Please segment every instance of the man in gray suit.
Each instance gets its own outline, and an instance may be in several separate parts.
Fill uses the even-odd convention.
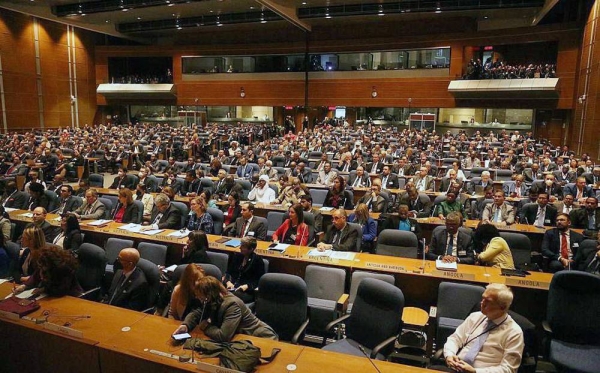
[[[347,222],[347,215],[345,210],[341,209],[336,209],[333,213],[332,217],[333,223],[329,228],[325,236],[324,241],[317,244],[317,249],[321,251],[329,250],[340,251],[356,251],[358,235],[357,231],[352,228]]]
[[[83,204],[72,213],[79,219],[101,219],[105,214],[105,206],[102,202],[98,200],[98,192],[94,189],[87,189],[85,196],[85,200]]]
[[[483,223],[487,224],[492,223],[500,226],[504,226],[511,225],[515,223],[515,211],[513,206],[505,202],[504,192],[500,191],[495,191],[493,197],[495,203],[487,204],[483,211],[482,218]]]

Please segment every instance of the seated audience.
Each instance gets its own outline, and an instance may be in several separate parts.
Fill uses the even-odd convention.
[[[359,224],[362,228],[362,235],[361,252],[374,252],[375,246],[375,240],[377,237],[377,223],[369,214],[369,210],[366,204],[362,203],[359,203],[355,210],[355,212],[348,217],[348,222],[353,223]]]
[[[511,251],[506,241],[502,238],[496,226],[485,223],[478,226],[474,233],[473,241],[478,243],[480,245],[481,249],[476,248],[475,252],[480,252],[476,256],[476,262],[483,265],[499,268],[508,269],[515,269],[515,267]]]
[[[140,311],[144,310],[148,305],[147,299],[149,290],[148,282],[144,273],[137,265],[140,259],[140,254],[135,248],[125,248],[119,252],[117,259],[123,268],[116,271],[109,289],[102,302],[119,307]]]
[[[273,234],[272,239],[274,242],[288,244],[306,246],[308,243],[310,230],[308,226],[304,221],[304,213],[301,204],[293,204],[288,210],[289,216],[277,230]]]
[[[351,227],[347,222],[347,214],[345,210],[341,209],[335,209],[332,215],[333,224],[328,229],[325,235],[323,242],[319,242],[317,245],[317,249],[321,251],[329,250],[340,251],[357,251],[357,246],[358,234],[356,230]]]
[[[431,243],[426,249],[426,256],[428,260],[442,260],[445,262],[456,262],[466,264],[474,264],[474,254],[472,238],[470,234],[459,229],[463,223],[462,215],[458,212],[453,212],[447,215],[445,222],[445,226],[434,229],[432,233]]]
[[[257,240],[252,237],[245,237],[241,239],[240,252],[233,255],[230,259],[227,270],[223,282],[226,288],[245,303],[250,303],[254,301],[254,294],[260,279],[265,272],[265,268],[263,260],[255,251],[257,244]]]
[[[571,223],[570,216],[564,213],[559,213],[556,218],[556,228],[548,229],[544,234],[542,245],[542,255],[548,259],[548,270],[554,273],[564,269],[570,269],[579,248],[580,243],[585,239],[582,235],[570,229]]]

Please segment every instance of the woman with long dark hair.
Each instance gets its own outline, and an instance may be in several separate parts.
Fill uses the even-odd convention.
[[[342,208],[350,210],[354,208],[353,201],[349,192],[345,188],[345,179],[341,176],[337,176],[334,180],[334,184],[329,190],[325,199],[323,206],[325,207]]]
[[[309,236],[309,227],[304,221],[302,204],[295,204],[289,208],[289,218],[285,220],[283,224],[275,231],[272,237],[273,241],[287,244],[291,244],[305,246],[307,245]]]
[[[181,264],[196,263],[211,263],[209,258],[207,254],[208,244],[208,240],[205,232],[196,230],[189,233],[187,242],[183,249],[182,255]]]

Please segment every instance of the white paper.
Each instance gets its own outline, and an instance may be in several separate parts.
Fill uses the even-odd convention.
[[[283,252],[291,245],[287,244],[280,243],[273,247],[269,247],[269,251],[270,250],[276,251]]]
[[[8,279],[0,279],[0,284],[2,284],[9,281]]]
[[[457,262],[444,262],[443,260],[437,259],[436,262],[436,269],[440,270],[449,271],[457,271]]]
[[[333,251],[331,250],[320,251],[317,249],[312,249],[308,252],[308,256],[328,257],[332,254]]]
[[[13,295],[20,299],[27,299],[33,296],[33,291],[37,288],[33,288],[33,289],[26,290],[16,295],[15,296],[12,292],[5,297],[5,299],[10,299]],[[35,298],[37,300],[45,298],[47,295],[43,293],[41,294]]]
[[[326,211],[331,211],[335,208],[331,207],[321,207],[320,210],[321,211],[328,212]]]
[[[152,230],[141,231],[138,233],[145,235],[156,235],[164,231],[164,229],[154,229]]]
[[[174,272],[177,267],[177,265],[175,264],[173,265],[172,265],[163,269],[163,272]]]
[[[9,213],[15,211],[19,209],[13,208],[5,207],[5,211]]]
[[[142,226],[143,225],[132,223],[131,223],[120,226],[118,229],[124,230],[136,233],[139,232]]]
[[[180,238],[187,237],[189,234],[191,232],[186,229],[182,231],[180,230],[175,231],[169,234],[168,235],[168,236]]]
[[[355,256],[355,253],[351,252],[338,251],[334,251],[330,256],[330,258],[334,259],[347,260],[354,260]]]
[[[32,218],[33,217],[33,213],[29,212],[28,213],[24,213],[19,215],[19,216],[28,218]]]

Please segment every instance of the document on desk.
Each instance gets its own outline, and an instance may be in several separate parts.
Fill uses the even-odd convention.
[[[141,224],[130,223],[128,224],[123,225],[119,227],[117,228],[123,230],[124,230],[135,233],[139,233],[142,226]]]
[[[321,257],[330,257],[333,252],[332,250],[319,251],[318,249],[312,249],[308,252],[308,256]]]
[[[171,237],[181,238],[186,237],[189,235],[190,231],[189,231],[186,229],[182,230],[177,230],[167,235]]]
[[[15,296],[12,292],[5,297],[5,299],[11,298],[13,295],[18,298],[21,299],[28,299],[34,296],[33,292],[35,288],[27,290],[26,290],[16,295]],[[43,293],[39,295],[34,299],[39,300],[45,298],[47,295]]]
[[[318,210],[321,211],[326,212],[331,211],[335,208],[332,207],[322,207]]]
[[[147,235],[152,236],[152,235],[156,235],[164,231],[164,229],[154,229],[150,230],[147,230],[139,231],[139,234]]]
[[[287,244],[279,243],[277,244],[272,244],[272,245],[268,247],[268,250],[276,251],[282,253],[291,245]]]
[[[333,259],[345,260],[349,260],[353,261],[355,257],[356,253],[351,252],[339,251],[335,251],[331,253],[330,258]]]
[[[226,246],[233,247],[239,247],[241,244],[241,240],[237,239],[229,239],[225,244]]]
[[[33,217],[33,213],[31,212],[27,212],[29,213],[25,213],[18,215],[21,217],[31,218]]]
[[[5,208],[4,207],[5,211],[9,213],[15,211],[19,209],[6,207]]]
[[[87,223],[87,225],[94,226],[102,226],[107,224],[111,222],[113,220],[105,219],[101,219],[93,221]]]
[[[456,272],[457,270],[457,262],[444,262],[443,260],[437,259],[436,262],[436,269],[444,271],[449,271]]]

